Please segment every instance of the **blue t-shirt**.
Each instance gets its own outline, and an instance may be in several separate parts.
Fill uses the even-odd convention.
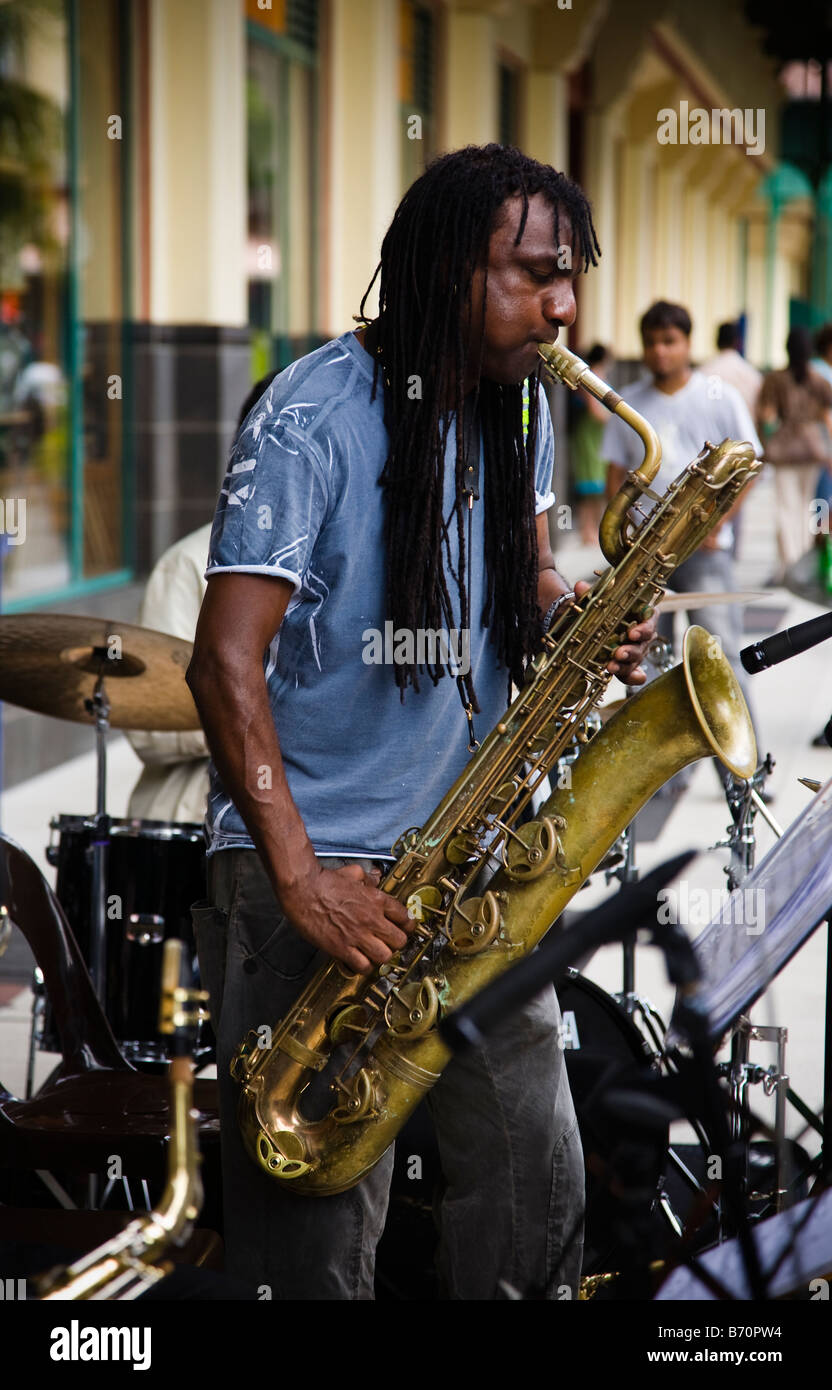
[[[408,686],[402,703],[391,659],[406,652],[385,616],[384,496],[378,481],[389,451],[380,380],[372,402],[373,361],[351,330],[303,358],[276,377],[246,419],[231,454],[213,523],[206,576],[233,571],[282,577],[295,586],[282,623],[263,660],[268,694],[290,790],[317,854],[389,858],[392,843],[406,828],[423,824],[469,760],[467,726],[456,682],[446,675],[435,685],[421,672],[419,693]],[[484,603],[483,500],[473,507],[470,666],[482,711],[475,719],[479,739],[489,732],[506,708],[507,674],[478,619]],[[232,847],[252,847],[252,841],[212,762],[206,826],[209,853]],[[535,486],[538,513],[552,505],[553,433],[547,402],[541,389]],[[452,422],[446,447],[444,517],[450,517],[454,501],[455,432]],[[448,631],[444,650],[467,661],[465,641]],[[456,520],[449,528],[452,564],[458,568]],[[445,566],[451,600],[457,598],[446,555]],[[425,653],[442,640],[425,634]],[[481,498],[484,465],[480,441]]]

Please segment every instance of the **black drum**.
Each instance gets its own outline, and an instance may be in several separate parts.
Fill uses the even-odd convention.
[[[669,1140],[669,1125],[657,1118],[643,1089],[651,1074],[659,1075],[656,1054],[626,1010],[596,984],[571,969],[557,991],[563,1019],[564,1049],[570,1085],[581,1132],[587,1177],[586,1239],[583,1274],[617,1271],[626,1260],[625,1244],[640,1228],[649,1239],[652,1211],[664,1176]]]
[[[106,983],[104,1009],[112,1030],[126,1056],[135,1065],[154,1065],[167,1062],[166,1045],[158,1030],[163,940],[173,936],[183,939],[190,951],[197,980],[196,957],[190,910],[191,903],[205,897],[205,860],[203,831],[199,824],[141,820],[112,819],[106,879]],[[86,961],[90,962],[90,923],[94,821],[81,816],[61,815],[51,821],[53,839],[46,856],[57,868],[56,892]],[[48,1006],[40,1045],[47,1050],[57,1050]],[[206,1036],[198,1050],[203,1063],[211,1046]]]

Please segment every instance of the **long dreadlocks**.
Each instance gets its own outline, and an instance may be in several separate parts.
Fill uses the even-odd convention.
[[[467,357],[466,322],[480,345],[473,399],[481,423],[484,461],[486,595],[481,617],[510,680],[517,682],[540,637],[534,483],[540,369],[529,381],[528,429],[523,428],[523,387],[495,383],[481,377],[489,241],[505,201],[517,194],[523,202],[516,244],[523,238],[530,197],[541,192],[552,207],[555,244],[560,245],[560,216],[568,216],[580,269],[596,264],[600,252],[587,199],[572,179],[506,145],[467,146],[433,161],[405,194],[384,239],[379,264],[361,303],[361,318],[366,325],[365,302],[380,273],[378,318],[368,331],[367,345],[376,356],[373,391],[375,396],[380,365],[384,386],[384,417],[390,440],[389,456],[379,479],[386,497],[387,612],[396,629],[435,629],[455,626],[443,559],[443,547],[458,593],[461,629],[470,628],[469,596],[465,579],[463,387]],[[451,400],[456,420],[456,507],[458,570],[453,569],[446,523],[443,518],[444,462]],[[482,326],[471,324],[472,281],[477,268],[484,268]],[[419,689],[417,667],[396,663],[393,671],[403,699],[407,683]],[[428,675],[436,683],[447,667],[427,664]],[[476,712],[480,707],[469,675],[466,694]],[[413,399],[413,378],[420,379],[421,398]]]

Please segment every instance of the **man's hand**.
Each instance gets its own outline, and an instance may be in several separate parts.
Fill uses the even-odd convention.
[[[643,660],[649,645],[656,636],[655,616],[643,621],[629,629],[629,644],[616,649],[607,665],[607,669],[614,674],[626,685],[636,686],[646,683],[647,677],[639,663]],[[579,581],[574,587],[576,597],[581,598],[592,586],[586,581]]]
[[[379,873],[367,874],[356,864],[333,870],[319,868],[291,885],[281,887],[281,903],[289,920],[301,936],[357,973],[365,973],[386,962],[408,942],[406,932],[412,928],[412,920],[405,906],[389,894],[378,890]]]

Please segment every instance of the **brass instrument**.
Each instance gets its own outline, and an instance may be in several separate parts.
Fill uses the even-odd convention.
[[[417,919],[407,945],[390,962],[361,977],[334,960],[322,967],[268,1038],[266,1029],[250,1032],[232,1060],[231,1073],[242,1085],[238,1115],[246,1148],[263,1171],[303,1194],[336,1193],[350,1188],[376,1163],[450,1058],[435,1023],[532,949],[652,792],[688,763],[714,753],[738,776],[749,776],[757,764],[753,728],[738,683],[717,645],[701,627],[689,630],[682,664],[630,699],[591,741],[572,769],[572,788],[555,791],[531,822],[519,823],[522,811],[574,737],[585,743],[584,721],[613,678],[605,666],[634,623],[650,614],[671,572],[698,547],[760,467],[749,443],[709,444],[660,499],[649,491],[660,463],[660,445],[653,429],[574,354],[557,344],[540,349],[549,372],[573,388],[582,385],[630,424],[644,441],[645,457],[606,511],[600,532],[604,553],[612,563],[589,592],[559,615],[527,671],[527,683],[424,826],[406,831],[392,848],[398,857],[380,886],[408,905]],[[502,868],[486,892],[468,896],[481,869],[495,856]],[[656,504],[637,524],[629,515],[646,493]]]
[[[165,941],[163,949],[160,1031],[172,1037],[169,1071],[171,1094],[171,1130],[167,1183],[158,1206],[128,1223],[125,1229],[65,1269],[48,1273],[39,1279],[39,1297],[45,1301],[132,1301],[171,1271],[171,1263],[156,1263],[168,1246],[185,1242],[202,1205],[202,1187],[192,1107],[193,1079],[192,1051],[194,1027],[208,1016],[203,1006],[208,993],[185,987],[181,979],[184,964],[182,941],[172,938]]]

